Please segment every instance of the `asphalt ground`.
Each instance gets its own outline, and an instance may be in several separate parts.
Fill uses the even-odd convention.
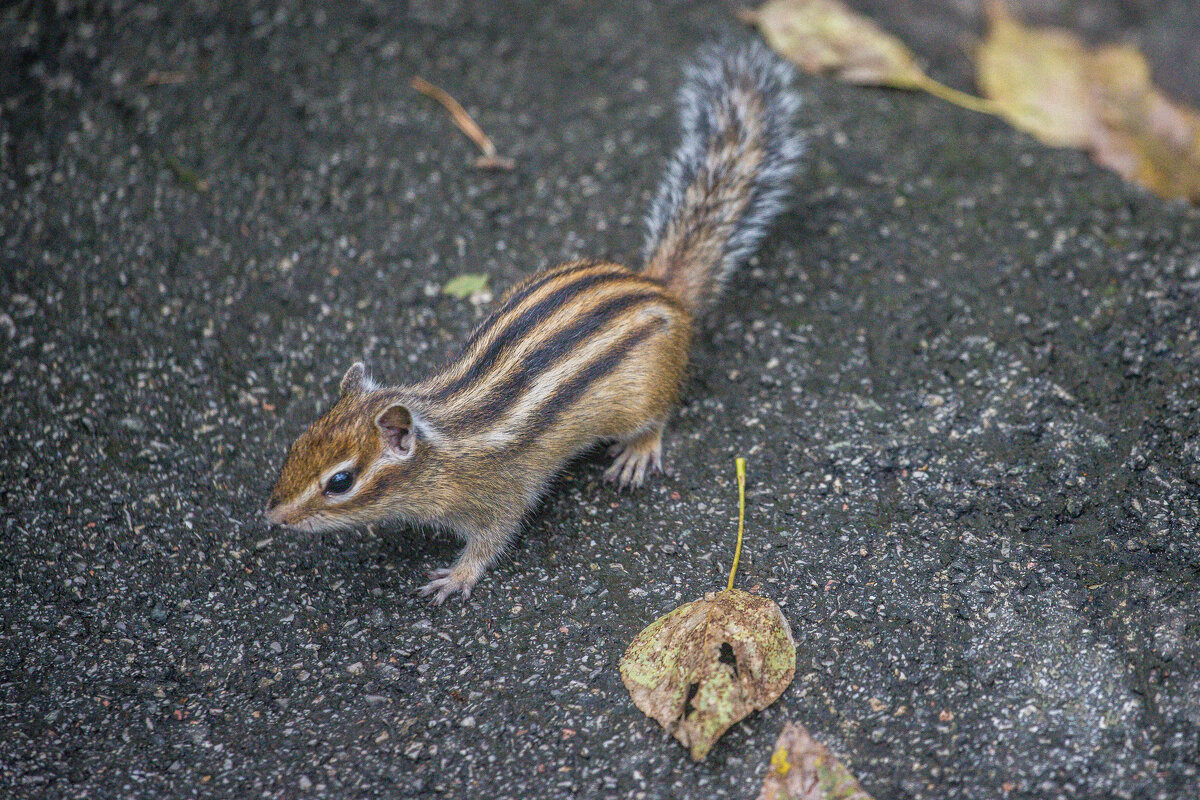
[[[810,153],[790,210],[700,335],[682,408],[667,430],[668,474],[625,494],[601,482],[601,452],[574,463],[470,601],[435,608],[412,591],[457,553],[452,537],[396,527],[315,536],[270,529],[258,517],[288,442],[332,399],[344,368],[362,357],[380,378],[399,383],[434,367],[485,311],[437,291],[453,275],[486,271],[497,292],[531,271],[581,254],[636,262],[643,213],[677,134],[672,96],[688,53],[713,36],[748,37],[725,3],[411,3],[405,4],[23,3],[0,10],[0,437],[0,612],[0,795],[17,798],[216,797],[737,798],[754,796],[784,720],[802,720],[878,798],[1196,798],[1200,790],[1200,211],[1129,187],[1079,153],[1049,149],[998,121],[919,96],[803,78]],[[750,459],[747,540],[738,584],[778,600],[799,643],[797,679],[777,704],[734,728],[701,766],[631,705],[616,668],[626,644],[653,618],[724,583],[736,517],[733,461]],[[1022,3],[1032,16],[1145,46],[1165,87],[1197,104],[1195,3]],[[939,78],[967,87],[964,49],[983,24],[974,2],[859,3],[913,43]],[[417,73],[455,93],[518,168],[499,173],[472,169],[475,152],[437,105],[407,87]]]

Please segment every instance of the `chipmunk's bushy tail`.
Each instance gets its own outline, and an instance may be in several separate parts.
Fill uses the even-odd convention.
[[[662,280],[692,313],[700,313],[716,297],[729,274],[753,252],[775,217],[783,210],[785,196],[805,146],[794,125],[800,102],[789,86],[794,71],[759,43],[733,48],[714,46],[703,48],[688,69],[678,97],[683,136],[647,216],[648,229],[644,274]]]

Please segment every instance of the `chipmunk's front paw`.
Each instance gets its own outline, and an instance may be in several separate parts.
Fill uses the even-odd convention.
[[[430,572],[429,576],[432,580],[417,591],[422,596],[428,596],[433,595],[433,602],[437,605],[441,605],[450,597],[456,593],[461,593],[464,600],[469,599],[473,588],[482,574],[482,570],[476,572],[460,567],[436,569]]]
[[[440,605],[456,593],[461,593],[464,600],[469,599],[473,588],[491,564],[502,551],[515,529],[516,522],[512,522],[491,529],[463,534],[467,541],[467,546],[452,566],[431,571],[428,575],[432,580],[417,591],[423,596],[433,595],[434,604]]]

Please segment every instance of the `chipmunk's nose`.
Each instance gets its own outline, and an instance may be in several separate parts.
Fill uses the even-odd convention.
[[[274,524],[283,524],[282,514],[279,509],[280,501],[277,497],[271,497],[262,513],[263,516],[270,522]]]

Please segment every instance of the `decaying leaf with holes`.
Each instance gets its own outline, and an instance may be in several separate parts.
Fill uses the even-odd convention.
[[[826,747],[814,739],[800,723],[787,723],[781,733],[770,761],[770,767],[757,800],[872,800],[840,761],[834,757]]]
[[[738,720],[773,703],[794,679],[797,649],[788,624],[777,604],[770,599],[730,588],[686,604],[653,622],[636,637],[620,661],[621,676],[636,705],[690,749],[693,760],[702,760],[720,736]]]

